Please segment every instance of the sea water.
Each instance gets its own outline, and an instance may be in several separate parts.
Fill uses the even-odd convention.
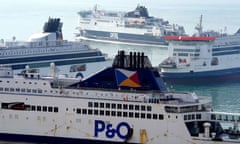
[[[226,32],[232,34],[236,32],[240,26],[240,8],[239,10],[240,0],[219,0],[215,1],[199,0],[124,0],[114,0],[114,2],[109,0],[28,0],[0,0],[0,39],[5,40],[11,40],[14,36],[18,40],[27,40],[31,34],[42,31],[43,25],[48,19],[48,17],[59,17],[63,23],[63,39],[74,40],[74,34],[79,32],[76,29],[78,18],[77,12],[81,10],[91,10],[96,3],[100,9],[123,11],[132,11],[138,4],[146,6],[149,11],[149,15],[163,18],[173,24],[178,24],[184,26],[186,33],[191,35],[196,32],[194,28],[199,22],[200,15],[203,15],[203,30],[215,30],[221,32]],[[192,85],[168,85],[168,89],[175,91],[187,91],[194,92],[199,95],[211,97],[213,101],[213,107],[215,111],[236,112],[240,113],[240,81],[233,82],[212,84]],[[167,49],[163,48],[147,46],[137,46],[101,43],[93,42],[84,42],[94,48],[98,48],[112,57],[116,54],[118,50],[135,51],[143,52],[150,57],[153,66],[157,66],[161,61],[167,57]]]

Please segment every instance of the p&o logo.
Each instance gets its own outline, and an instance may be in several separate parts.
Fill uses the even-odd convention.
[[[95,120],[94,136],[97,137],[99,137],[99,134],[104,133],[107,138],[114,138],[116,136],[120,138],[121,139],[127,139],[131,130],[131,128],[129,124],[125,122],[122,122],[118,123],[115,127],[113,124],[109,123],[105,123],[104,121],[100,120]]]

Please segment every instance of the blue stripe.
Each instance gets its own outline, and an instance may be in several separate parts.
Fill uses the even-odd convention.
[[[215,53],[211,54],[214,56],[228,55],[240,54],[240,50],[236,50],[232,51],[228,51]]]
[[[235,46],[233,47],[229,47],[215,48],[212,49],[213,53],[212,55],[215,56],[228,55],[239,54],[240,52],[240,46]]]
[[[225,51],[228,50],[226,51],[230,50],[232,51],[233,50],[240,50],[240,46],[228,47],[216,48],[215,45],[212,51],[214,52],[221,51]]]
[[[56,66],[67,65],[78,64],[83,63],[100,62],[105,61],[105,58],[103,57],[98,57],[94,58],[96,57],[92,58],[77,59],[71,60],[73,59],[67,60],[52,60],[45,62],[35,61],[37,62],[28,62],[27,64],[27,62],[23,64],[15,64],[11,65],[13,70],[20,69],[24,69],[26,65],[28,65],[32,68],[49,67],[50,65],[50,63],[54,62]]]
[[[0,133],[0,140],[2,141],[19,142],[27,142],[40,143],[57,144],[121,144],[125,142],[117,142],[107,141],[97,140],[83,139],[65,138],[59,137],[41,136],[27,135],[9,134]]]
[[[159,37],[148,35],[140,35],[134,34],[118,33],[118,39],[114,39],[110,37],[110,32],[97,31],[89,30],[84,30],[84,37],[95,39],[106,40],[113,41],[124,42],[135,43],[146,44],[163,45],[167,45],[167,43],[164,39],[163,37]],[[82,31],[81,33],[83,33]]]
[[[65,59],[80,58],[96,56],[102,56],[101,53],[97,52],[91,53],[87,52],[89,53],[75,53],[67,54],[55,55],[39,56],[35,56],[19,58],[11,58],[9,59],[5,58],[0,60],[0,64],[8,64],[10,65],[16,63],[21,63],[37,61],[45,61],[56,60]]]
[[[165,72],[161,74],[162,77],[165,82],[174,84],[175,83],[194,83],[198,84],[199,83],[204,83],[208,82],[212,83],[218,81],[235,80],[240,79],[240,68],[232,68],[234,69],[220,70],[211,71],[203,72],[194,72],[176,73],[165,73]]]

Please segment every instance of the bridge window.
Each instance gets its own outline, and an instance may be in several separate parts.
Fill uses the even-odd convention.
[[[166,112],[171,113],[177,113],[178,111],[178,107],[166,106],[165,109]]]
[[[193,113],[192,115],[192,119],[194,120],[195,119],[195,115]]]
[[[196,114],[196,119],[201,119],[201,114]]]
[[[220,115],[219,114],[217,120],[222,120],[222,116]]]

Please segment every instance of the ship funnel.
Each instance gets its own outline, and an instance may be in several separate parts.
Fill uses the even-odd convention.
[[[118,53],[114,60],[113,65],[113,67],[123,68],[138,69],[152,68],[151,64],[147,56],[146,57],[142,51],[142,53],[140,52],[130,52],[129,54],[125,54],[125,52],[123,51],[118,51]]]
[[[62,32],[62,27],[63,23],[61,21],[60,23],[60,18],[50,18],[49,16],[48,22],[45,23],[43,27],[43,32],[46,33],[56,33],[56,38],[57,40],[61,40],[63,39]]]

